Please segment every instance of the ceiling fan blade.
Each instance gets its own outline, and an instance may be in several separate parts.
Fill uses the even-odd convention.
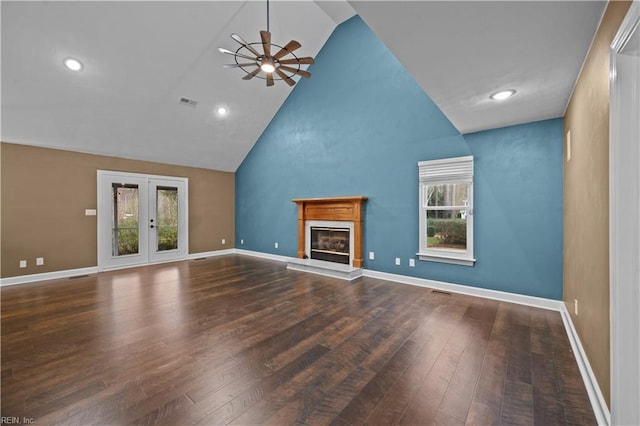
[[[289,86],[294,86],[296,82],[284,73],[278,68],[276,68],[275,71],[280,78],[286,82]]]
[[[270,57],[271,55],[270,51],[271,41],[271,36],[270,32],[266,31],[260,31],[260,34],[264,52],[265,57]]]
[[[224,64],[224,67],[227,68],[248,67],[246,66],[257,66],[257,63],[253,62],[251,63],[244,63],[228,64]]]
[[[296,50],[301,47],[301,44],[295,40],[291,40],[290,42],[274,55],[274,59],[278,59]]]
[[[273,74],[271,73],[266,73],[266,85],[269,86],[273,86],[274,84]]]
[[[258,58],[255,58],[245,55],[231,51],[227,49],[221,48],[220,47],[218,48],[219,52],[227,54],[234,56],[237,56],[246,59],[251,60],[255,60]]]
[[[279,68],[285,71],[291,72],[291,73],[299,75],[305,78],[309,78],[311,77],[311,73],[307,71],[299,69],[292,68],[287,66],[281,65]]]
[[[243,77],[243,80],[249,80],[251,79],[258,74],[261,70],[260,66],[259,68],[258,66],[254,71],[248,74]]]
[[[314,62],[314,58],[310,57],[300,57],[302,58],[292,59],[287,59],[280,60],[278,61],[282,64],[313,64]]]
[[[245,47],[259,58],[261,55],[256,49],[251,46],[243,39],[237,34],[233,33],[232,35],[231,33],[231,38],[240,44],[244,47]]]

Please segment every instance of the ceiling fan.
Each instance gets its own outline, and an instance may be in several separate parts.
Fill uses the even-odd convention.
[[[234,56],[235,64],[225,64],[224,67],[231,68],[239,68],[248,73],[242,79],[249,80],[255,77],[266,79],[266,86],[274,86],[274,80],[284,80],[290,87],[296,84],[291,77],[298,75],[305,78],[311,77],[311,72],[301,69],[301,65],[314,63],[314,59],[310,57],[298,57],[293,52],[302,46],[298,41],[292,40],[283,47],[271,42],[271,34],[269,30],[269,0],[267,0],[267,31],[260,31],[261,42],[248,43],[237,34],[231,34],[231,38],[241,45],[235,52],[224,48],[217,48],[220,52]],[[263,53],[259,52],[254,46],[261,46]]]

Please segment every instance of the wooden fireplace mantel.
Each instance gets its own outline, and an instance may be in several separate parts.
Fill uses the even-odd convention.
[[[363,204],[368,198],[364,196],[353,196],[349,197],[317,198],[300,198],[291,200],[298,205],[298,247],[297,258],[305,258],[305,221],[310,220],[341,221],[349,221],[354,223],[354,257],[352,260],[352,266],[358,268],[363,267],[362,227],[363,219]]]

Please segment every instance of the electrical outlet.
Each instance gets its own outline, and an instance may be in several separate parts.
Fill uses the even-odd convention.
[[[27,266],[27,260],[20,260],[19,263],[19,267],[22,268],[26,268]]]
[[[241,246],[242,245],[244,244],[244,240],[242,238],[240,241]]]
[[[44,259],[43,257],[40,257],[36,258],[36,264],[37,266],[41,266],[44,265]]]
[[[415,259],[409,259],[409,266],[411,267],[415,267]]]
[[[574,312],[577,317],[578,315],[578,299],[574,299]]]
[[[278,246],[278,242],[275,242],[274,245],[274,246],[277,250]]]
[[[401,259],[399,258],[395,258],[395,265],[399,266],[400,264],[401,266]]]
[[[226,243],[226,239],[222,239],[221,242],[224,246]]]
[[[368,256],[369,260],[375,260],[375,253],[372,251],[370,251]]]

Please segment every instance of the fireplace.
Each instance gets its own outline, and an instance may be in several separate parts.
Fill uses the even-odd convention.
[[[363,268],[362,245],[363,215],[363,204],[368,198],[364,196],[349,197],[297,199],[291,200],[298,205],[298,248],[297,257],[301,259],[320,260],[347,265],[352,268]],[[316,237],[312,236],[311,228],[317,228]]]
[[[287,269],[308,272],[351,281],[363,275],[363,240],[362,236],[364,211],[362,207],[367,198],[363,196],[348,197],[293,199],[298,207],[298,246],[297,259],[290,259],[287,265]]]
[[[350,265],[350,228],[344,228],[324,227],[310,226],[310,258],[344,264]]]

